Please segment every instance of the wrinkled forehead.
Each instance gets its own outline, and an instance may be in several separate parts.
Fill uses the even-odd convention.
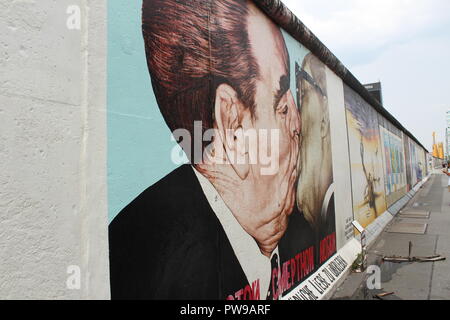
[[[250,12],[248,18],[248,31],[252,52],[258,63],[261,75],[266,79],[269,77],[274,78],[278,80],[281,76],[288,73],[289,69],[289,57],[284,39],[281,32],[280,28],[271,21],[266,15],[259,11],[254,4],[250,4]]]

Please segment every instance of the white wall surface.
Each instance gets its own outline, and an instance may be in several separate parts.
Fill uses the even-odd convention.
[[[342,248],[354,235],[352,226],[353,218],[351,172],[349,156],[349,151],[347,131],[347,125],[343,85],[343,81],[327,67],[326,69],[328,98],[330,118],[331,143],[333,159],[333,169],[335,189],[335,210],[336,230],[345,230],[346,233],[341,232],[337,232],[337,249]]]
[[[107,232],[106,175],[106,5],[104,0],[21,0],[11,1],[1,0],[0,5],[0,299],[109,299]],[[81,267],[81,286],[79,290],[68,290],[66,283],[68,278],[67,269],[71,264]],[[66,11],[71,4],[81,8],[81,30],[68,30],[66,23],[69,16]]]

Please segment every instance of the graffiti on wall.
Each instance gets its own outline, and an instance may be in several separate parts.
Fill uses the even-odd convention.
[[[352,173],[352,185],[354,216],[356,220],[360,222],[363,227],[367,227],[381,215],[386,211],[386,201],[384,187],[383,156],[379,133],[378,119],[376,111],[357,94],[347,86],[344,86],[345,105],[346,109],[351,169]]]
[[[179,146],[189,163],[182,165],[173,159],[177,152],[171,153],[175,168],[146,189],[113,215],[109,228],[111,293],[112,298],[181,299],[237,299],[241,300],[280,299],[297,287],[337,253],[332,156],[325,65],[278,27],[249,0],[212,1],[144,0],[142,10],[143,43],[152,93],[147,105],[156,108]],[[119,137],[118,125],[109,127],[109,134]],[[155,160],[150,166],[172,167]],[[155,126],[154,136],[160,135]],[[120,198],[120,187],[115,192]]]

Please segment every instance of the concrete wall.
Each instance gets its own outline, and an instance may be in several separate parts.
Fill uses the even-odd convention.
[[[0,157],[0,299],[64,299],[109,298],[107,251],[106,152],[106,89],[105,82],[106,60],[106,18],[105,1],[42,0],[38,1],[1,1],[0,7]],[[81,9],[80,31],[67,29],[68,7],[74,5]],[[67,289],[68,267],[73,265],[81,268],[81,289]]]
[[[0,2],[0,299],[110,299],[108,235],[108,223],[121,209],[144,189],[160,179],[176,167],[169,159],[174,143],[157,107],[146,68],[140,29],[140,1],[130,4],[101,0],[50,0],[30,1],[21,0]],[[358,217],[354,214],[355,192],[362,192],[364,187],[355,182],[355,174],[352,170],[352,148],[358,152],[359,144],[349,145],[348,121],[342,77],[326,66],[326,77],[335,187],[336,246],[341,255],[349,261],[359,249],[351,222]],[[377,123],[404,140],[406,172],[411,189],[418,181],[416,168],[426,159],[424,150],[387,120],[378,119]],[[286,32],[282,31],[294,59],[300,62],[309,51]],[[67,24],[73,26],[76,8],[80,9],[80,28],[70,29]],[[80,271],[80,287],[77,287],[77,267]],[[410,148],[414,150],[415,158],[411,159]],[[385,163],[380,160],[380,168],[386,169]],[[372,225],[384,226],[375,219]]]

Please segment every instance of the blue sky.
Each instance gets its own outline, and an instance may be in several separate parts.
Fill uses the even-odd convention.
[[[282,0],[347,67],[362,83],[382,81],[384,106],[390,112],[431,151],[432,147],[432,132],[436,130],[439,141],[445,141],[445,112],[450,109],[450,0],[380,0],[374,1],[354,0]]]

